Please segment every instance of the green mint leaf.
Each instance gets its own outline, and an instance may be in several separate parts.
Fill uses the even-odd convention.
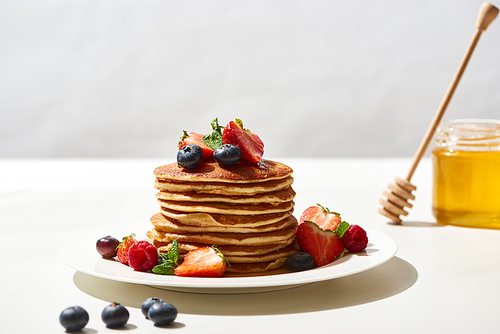
[[[170,247],[172,248],[168,251],[167,255],[169,260],[176,265],[177,265],[179,257],[178,244],[178,240],[176,239],[174,239],[171,244]]]
[[[215,118],[211,123],[212,130],[217,132],[221,134],[222,134],[222,130],[225,128],[218,123],[218,118]]]
[[[178,242],[175,238],[170,245],[171,249],[166,253],[160,252],[159,255],[159,264],[152,269],[152,272],[156,274],[171,275],[175,274],[174,270],[178,265],[179,254],[178,249]]]
[[[159,255],[159,262],[160,264],[166,261],[169,261],[168,254],[163,252],[161,252],[157,255]]]
[[[334,232],[340,237],[342,237],[345,232],[349,227],[349,223],[343,221],[340,223],[339,224]]]
[[[212,149],[214,150],[220,146],[223,145],[222,138],[222,131],[223,127],[219,125],[218,120],[218,118],[216,118],[211,122],[212,132],[206,134],[202,137],[202,141],[208,146]]]
[[[171,275],[175,274],[175,268],[178,267],[169,261],[166,261],[156,266],[152,269],[152,272],[156,274],[167,275]]]

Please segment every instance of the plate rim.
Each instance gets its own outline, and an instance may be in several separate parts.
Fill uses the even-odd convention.
[[[338,267],[352,258],[361,255],[349,254],[331,264],[304,271],[255,276],[235,276],[211,278],[191,277],[180,277],[173,275],[160,275],[134,271],[129,267],[133,277],[119,277],[91,270],[71,260],[67,256],[74,254],[73,247],[84,241],[97,241],[98,231],[88,232],[72,239],[63,246],[60,251],[60,258],[67,265],[77,271],[96,277],[126,283],[174,288],[207,289],[232,289],[261,288],[287,286],[314,283],[348,276],[372,269],[390,260],[396,255],[398,247],[395,241],[385,234],[376,230],[364,227],[369,237],[369,243],[368,250],[382,241],[387,245],[382,254],[375,253],[376,261],[367,265],[344,272],[336,272]],[[97,252],[93,249],[97,261],[113,261],[98,256]],[[125,266],[115,260],[117,266]]]

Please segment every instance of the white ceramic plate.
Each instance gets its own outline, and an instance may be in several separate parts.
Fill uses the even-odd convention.
[[[356,254],[347,254],[342,258],[328,265],[301,272],[287,272],[283,270],[260,276],[235,276],[215,278],[203,278],[181,277],[140,272],[135,271],[117,261],[101,258],[95,248],[96,241],[105,234],[93,233],[81,236],[65,245],[61,251],[61,258],[68,265],[76,270],[93,276],[122,282],[147,285],[175,291],[202,293],[248,293],[281,290],[321,281],[329,280],[347,276],[371,269],[384,263],[389,260],[396,254],[397,246],[393,240],[384,234],[374,230],[365,228],[369,239],[369,244],[365,252]],[[118,239],[131,233],[127,232],[123,234],[114,234]]]

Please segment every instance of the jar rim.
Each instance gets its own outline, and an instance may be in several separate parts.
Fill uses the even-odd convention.
[[[456,150],[479,151],[500,151],[500,120],[488,119],[453,119],[441,123],[436,132],[435,139],[438,145],[444,148]]]

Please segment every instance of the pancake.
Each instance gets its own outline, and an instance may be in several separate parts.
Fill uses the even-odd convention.
[[[249,204],[262,203],[277,204],[293,200],[296,194],[292,187],[288,187],[282,190],[258,194],[252,196],[244,195],[245,196],[214,194],[202,194],[195,192],[189,192],[177,193],[165,191],[161,191],[156,194],[157,199],[161,199],[170,201],[205,202],[222,202],[232,204]]]
[[[226,260],[232,265],[239,263],[252,263],[267,262],[274,261],[281,258],[290,256],[298,251],[296,247],[292,245],[286,247],[279,250],[260,255],[247,255],[239,256],[225,255]]]
[[[272,224],[281,220],[293,214],[293,207],[290,211],[266,214],[252,215],[237,215],[219,214],[197,213],[188,213],[161,208],[161,213],[165,216],[185,225],[200,226],[204,227],[217,226],[224,227],[228,226],[241,227],[254,227]]]
[[[152,227],[146,234],[160,252],[169,252],[172,241],[177,240],[180,260],[190,251],[202,247],[217,245],[231,265],[226,268],[227,273],[259,275],[264,272],[283,266],[288,256],[298,251],[296,236],[298,222],[293,215],[295,191],[290,187],[293,183],[292,169],[281,163],[264,159],[257,164],[241,162],[232,167],[223,167],[214,161],[204,161],[197,168],[190,170],[180,167],[175,163],[159,167],[154,170],[157,202],[160,206],[160,212],[152,216],[150,220]]]
[[[233,233],[253,233],[266,232],[285,229],[297,225],[296,219],[292,216],[290,216],[277,222],[271,224],[254,227],[242,226],[212,226],[204,227],[188,225],[183,225],[172,219],[167,217],[160,213],[153,215],[150,220],[155,229],[162,232],[183,233],[212,232]]]
[[[247,215],[264,214],[290,211],[294,206],[294,201],[289,201],[275,205],[264,203],[252,205],[217,203],[208,202],[204,203],[181,202],[175,201],[168,201],[160,199],[158,201],[160,206],[170,210],[185,212],[194,212],[211,213],[235,215]]]
[[[274,261],[254,263],[235,263],[230,266],[226,266],[226,272],[231,273],[261,273],[280,268],[284,266],[286,261],[287,257],[283,257]]]
[[[266,254],[272,252],[288,247],[291,245],[283,244],[268,244],[270,245],[252,246],[222,245],[218,245],[219,250],[224,254],[230,256],[250,256]],[[178,242],[178,248],[180,255],[185,254],[190,251],[195,249],[208,246],[212,246],[211,244],[191,243],[182,242]],[[161,242],[156,240],[152,240],[154,245],[160,252],[167,252],[171,249],[170,247],[171,243]]]
[[[261,193],[265,193],[282,190],[288,188],[293,182],[293,177],[289,176],[282,179],[276,180],[265,181],[257,183],[245,183],[239,184],[223,182],[193,182],[185,181],[181,182],[169,180],[164,180],[156,179],[155,184],[155,188],[161,191],[176,192],[193,192],[209,194],[234,195],[239,195],[252,196]]]
[[[177,163],[173,163],[159,167],[154,170],[154,174],[157,179],[196,182],[217,182],[240,183],[253,183],[281,179],[291,175],[293,171],[290,167],[278,162],[262,159],[259,163],[255,164],[240,162],[236,165],[229,168],[223,167],[214,161],[206,161],[201,163],[197,168],[190,170],[178,167]]]
[[[282,230],[258,233],[217,233],[213,232],[207,233],[170,233],[158,231],[155,228],[147,232],[147,236],[151,239],[163,242],[171,242],[176,239],[180,242],[188,242],[208,244],[252,246],[266,245],[271,244],[291,244],[295,238],[297,226],[293,226],[293,227]]]

